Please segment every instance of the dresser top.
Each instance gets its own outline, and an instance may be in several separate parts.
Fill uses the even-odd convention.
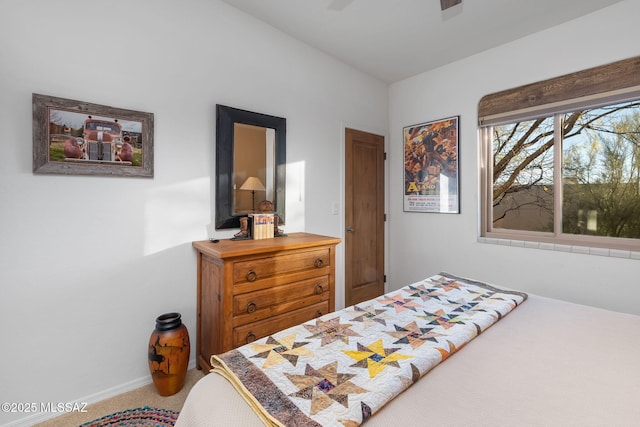
[[[204,254],[219,258],[227,258],[278,251],[299,249],[327,245],[335,245],[341,242],[340,238],[319,235],[307,233],[290,233],[285,236],[258,240],[240,240],[222,239],[215,243],[209,240],[193,242],[193,247]]]

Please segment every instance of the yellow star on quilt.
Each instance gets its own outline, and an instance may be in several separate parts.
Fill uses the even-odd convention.
[[[389,348],[385,349],[381,338],[366,347],[359,343],[357,345],[359,350],[342,350],[343,353],[358,362],[350,366],[356,367],[367,368],[369,372],[370,378],[374,378],[388,366],[400,367],[398,361],[412,358],[414,357],[396,353],[401,348]]]
[[[257,358],[262,358],[266,359],[262,367],[263,369],[281,363],[286,360],[290,362],[295,367],[299,356],[307,356],[312,357],[315,355],[305,347],[308,342],[295,342],[296,334],[290,334],[277,341],[271,335],[264,344],[250,344],[251,349],[258,353],[250,357]]]

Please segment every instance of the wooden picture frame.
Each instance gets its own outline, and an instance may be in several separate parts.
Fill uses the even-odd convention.
[[[152,113],[136,111],[34,93],[32,97],[33,107],[33,173],[40,174],[86,175],[137,177],[153,177],[154,172],[153,153],[154,117]]]
[[[403,210],[409,212],[460,213],[459,166],[459,115],[447,118],[409,126],[403,128],[404,155]]]

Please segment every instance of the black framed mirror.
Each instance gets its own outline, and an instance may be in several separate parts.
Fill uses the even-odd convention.
[[[264,199],[273,202],[275,212],[283,225],[285,220],[286,159],[286,119],[282,118],[221,105],[216,105],[216,184],[215,229],[240,228],[240,218],[257,209],[258,204]]]

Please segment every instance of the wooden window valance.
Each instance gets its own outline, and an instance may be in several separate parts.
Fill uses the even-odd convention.
[[[542,115],[567,111],[577,107],[594,106],[600,103],[629,100],[640,97],[640,56],[631,58],[550,79],[487,95],[481,99],[478,108],[478,118],[480,126],[503,123],[511,121],[534,118]]]

